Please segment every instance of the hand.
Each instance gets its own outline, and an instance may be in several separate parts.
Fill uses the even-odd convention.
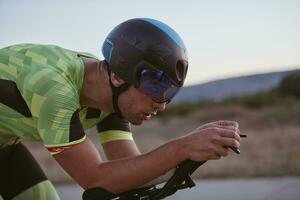
[[[240,132],[238,127],[239,127],[238,123],[233,121],[218,121],[209,123],[199,127],[189,134],[184,137],[186,144],[187,155],[189,159],[197,161],[211,160],[220,159],[223,155],[223,157],[227,156],[229,152],[229,147],[237,149],[240,145],[239,141],[241,140],[239,134]]]

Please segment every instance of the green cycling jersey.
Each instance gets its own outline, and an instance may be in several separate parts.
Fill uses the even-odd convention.
[[[91,57],[97,59],[96,57],[88,53],[83,53],[65,49],[54,45],[28,44],[21,44],[4,48],[0,50],[0,148],[17,143],[24,139],[29,140],[41,140],[51,154],[55,154],[83,141],[86,137],[83,131],[97,125],[100,138],[102,143],[118,139],[132,140],[129,123],[128,121],[113,114],[104,112],[100,110],[92,108],[80,106],[80,93],[84,76],[84,65],[81,57]]]

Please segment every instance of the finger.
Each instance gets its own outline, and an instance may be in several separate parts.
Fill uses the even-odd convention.
[[[241,138],[239,134],[239,130],[235,131],[237,130],[234,130],[223,128],[222,129],[218,128],[219,135],[223,137],[233,138],[237,140],[237,141],[241,141]]]
[[[211,122],[213,123],[209,123],[204,125],[197,128],[196,130],[201,130],[209,128],[221,128],[230,129],[238,132],[239,134],[240,132],[237,126],[233,125],[231,126],[227,125],[227,126],[220,125],[220,124],[216,122]]]
[[[229,152],[229,149],[225,147],[221,146],[220,146],[216,149],[216,153],[220,156],[224,157],[228,156]]]
[[[239,149],[237,148],[229,147],[225,147],[228,148],[229,148],[237,154],[240,154],[241,153]]]
[[[222,120],[214,122],[216,124],[222,126],[232,126],[236,128],[239,128],[239,124],[238,123],[234,121],[225,120]]]
[[[237,149],[241,146],[240,145],[239,141],[236,140],[232,138],[221,137],[221,138],[218,139],[220,140],[216,140],[216,143],[221,146],[224,147],[230,147],[236,149]]]
[[[216,152],[214,152],[209,158],[209,160],[217,160],[221,158],[223,156],[220,155]]]
[[[213,122],[209,122],[211,123],[207,123],[203,125],[196,128],[197,130],[204,129],[214,126],[216,124]]]
[[[239,129],[234,126],[223,126],[215,124],[213,127],[217,127],[218,128],[230,130],[240,133]]]

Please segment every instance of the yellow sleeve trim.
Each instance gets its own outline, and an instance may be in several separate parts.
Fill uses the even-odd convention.
[[[81,138],[81,139],[67,143],[62,143],[58,144],[48,145],[44,144],[45,147],[52,147],[63,146],[67,146],[80,143],[85,140],[87,136],[85,134],[84,137]]]
[[[53,145],[45,145],[45,146],[51,155],[55,155],[62,152],[63,151],[72,147],[82,142],[86,139],[86,134],[84,137],[78,140],[68,143],[59,144]]]
[[[107,131],[99,132],[98,136],[99,138],[100,143],[102,144],[113,141],[120,140],[129,140],[133,141],[132,133],[130,132],[118,130],[111,130]]]

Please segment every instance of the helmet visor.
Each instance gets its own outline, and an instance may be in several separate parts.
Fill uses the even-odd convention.
[[[170,102],[172,98],[176,95],[180,88],[180,87],[175,85],[172,81],[163,71],[148,69],[143,69],[139,72],[138,77],[138,79],[136,84],[135,87],[144,94],[150,97],[154,101],[158,103]]]

